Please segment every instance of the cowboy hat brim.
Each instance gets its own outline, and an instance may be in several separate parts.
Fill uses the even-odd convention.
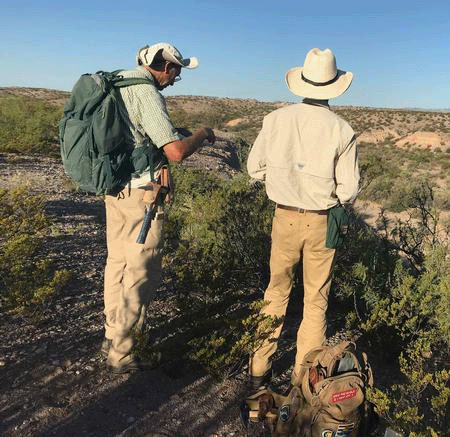
[[[306,82],[302,77],[303,67],[294,67],[287,72],[285,77],[286,83],[290,91],[299,96],[321,100],[326,100],[340,96],[347,90],[351,83],[353,78],[353,73],[340,70],[337,70],[337,76],[335,81],[327,85],[316,85]]]

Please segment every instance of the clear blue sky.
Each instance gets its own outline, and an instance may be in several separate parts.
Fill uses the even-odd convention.
[[[306,53],[313,47],[333,49],[339,68],[354,72],[354,81],[347,93],[334,100],[331,104],[382,107],[450,108],[450,4],[448,0],[373,1],[305,0],[288,1],[242,0],[146,0],[39,0],[2,2],[0,36],[0,86],[22,86],[69,90],[82,73],[134,67],[136,50],[144,45],[162,41],[171,42],[186,56],[197,56],[201,63],[197,70],[183,71],[182,80],[164,94],[168,95],[199,95],[236,98],[253,98],[263,101],[298,101],[285,86],[284,75],[289,68],[303,64]]]

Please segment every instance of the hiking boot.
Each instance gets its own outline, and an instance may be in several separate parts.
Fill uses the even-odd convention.
[[[262,389],[269,384],[272,378],[272,370],[270,370],[261,376],[254,376],[250,375],[249,378],[248,383],[248,387],[249,391],[254,392],[258,391],[258,390]]]
[[[102,342],[101,346],[100,351],[101,356],[106,359],[107,357],[112,344],[112,340],[105,337]]]
[[[160,364],[161,360],[161,352],[155,354],[148,360],[142,360],[138,357],[134,357],[127,363],[123,365],[119,366],[113,366],[107,363],[107,367],[115,374],[120,374],[131,373],[141,371],[146,371],[154,369]]]

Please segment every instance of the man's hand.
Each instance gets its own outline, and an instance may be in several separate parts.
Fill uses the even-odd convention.
[[[204,127],[199,129],[198,129],[196,133],[203,133],[205,137],[205,138],[209,143],[214,144],[214,143],[216,139],[215,135],[212,129],[208,127]],[[176,128],[176,131],[182,135],[186,138],[192,136],[192,132],[185,128]]]
[[[164,146],[164,151],[169,160],[173,161],[180,162],[189,156],[197,150],[202,147],[204,141],[207,140],[210,144],[214,144],[215,140],[216,140],[215,135],[212,129],[208,127],[198,129],[191,135],[179,140],[169,143]]]

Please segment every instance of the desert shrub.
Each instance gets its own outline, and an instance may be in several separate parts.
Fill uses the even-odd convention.
[[[251,146],[253,144],[261,128],[261,123],[253,124],[255,123],[245,123],[233,128],[228,128],[228,130],[235,133],[243,141]]]
[[[214,129],[222,128],[226,121],[231,119],[229,115],[222,110],[216,110],[214,108],[210,111],[193,113],[189,113],[182,109],[173,110],[170,114],[171,118],[174,124],[179,127],[184,127],[189,129],[193,129],[198,128],[204,126],[208,126]]]
[[[51,260],[47,257],[39,257],[39,251],[44,237],[48,231],[51,222],[45,215],[43,211],[44,203],[41,197],[28,195],[26,187],[18,187],[10,191],[0,190],[0,225],[2,232],[0,239],[0,304],[8,309],[18,311],[32,308],[36,310],[41,303],[50,295],[63,286],[68,277],[68,272],[64,270],[52,272],[51,267]]]
[[[388,342],[390,348],[401,352],[392,356],[398,362],[402,379],[383,390],[385,396],[384,415],[395,427],[408,435],[434,435],[426,433],[431,429],[437,431],[448,431],[450,398],[450,372],[448,368],[448,359],[450,348],[448,334],[449,312],[448,303],[450,296],[448,290],[449,266],[441,247],[433,250],[425,260],[425,271],[419,275],[413,275],[399,260],[392,278],[393,284],[389,293],[372,302],[370,315],[363,324],[363,329],[375,334],[390,331],[395,333],[395,337],[391,337]],[[380,337],[380,347],[385,339]],[[393,345],[393,339],[398,343]]]
[[[385,201],[384,206],[388,210],[396,212],[400,212],[410,208],[414,208],[421,204],[426,205],[427,201],[433,201],[433,199],[429,197],[432,196],[433,191],[431,182],[425,179],[418,178],[413,181],[409,180],[398,180],[395,186],[392,187],[390,197]]]
[[[445,245],[439,243],[433,210],[433,194],[424,188],[411,205],[416,209],[415,220],[378,230],[371,229],[354,214],[345,247],[339,251],[335,270],[333,316],[337,324],[342,323],[348,330],[357,330],[379,360],[378,369],[391,376],[370,392],[370,396],[391,427],[410,436],[447,435],[450,397],[448,362],[450,350],[450,252]],[[250,351],[261,339],[262,327],[274,327],[279,321],[259,318],[262,292],[267,284],[271,220],[273,208],[261,186],[249,183],[248,177],[241,175],[229,180],[220,180],[208,174],[179,167],[174,170],[178,194],[168,218],[168,243],[164,257],[167,287],[171,290],[178,310],[166,321],[169,334],[156,336],[151,331],[152,345],[177,355],[183,354],[203,364],[209,372],[223,378],[244,368]]]
[[[246,141],[242,138],[239,138],[237,142],[237,151],[238,157],[241,163],[247,163],[248,157],[249,154],[251,149],[251,145]]]
[[[410,436],[448,435],[449,430],[450,382],[449,362],[450,346],[449,328],[450,324],[450,253],[444,239],[440,243],[430,200],[432,196],[424,195],[416,205],[419,222],[399,223],[382,235],[367,227],[355,219],[344,249],[339,256],[335,278],[336,296],[346,304],[347,313],[346,319],[347,327],[360,330],[379,358],[389,369],[391,381],[386,381],[384,386],[371,391],[370,395],[383,415],[392,427]]]
[[[445,153],[447,152],[441,152],[439,163],[439,165],[443,171],[444,172],[443,177],[446,177],[447,173],[447,172],[450,168],[450,161],[449,156]]]
[[[170,240],[174,245],[171,250],[194,253],[198,252],[202,254],[201,258],[194,257],[199,266],[191,265],[180,265],[177,269],[177,276],[185,278],[188,288],[199,280],[210,288],[222,287],[225,271],[231,272],[227,276],[228,282],[234,278],[241,284],[250,282],[249,271],[255,271],[255,264],[259,266],[256,270],[260,273],[267,262],[263,256],[268,250],[267,234],[270,228],[271,215],[274,210],[260,185],[250,183],[247,176],[239,175],[230,180],[222,180],[210,175],[206,172],[189,170],[180,168],[175,171],[176,191],[175,203],[170,213],[169,226]],[[179,258],[178,253],[174,258]]]
[[[361,192],[361,198],[377,201],[384,201],[390,197],[393,188],[401,179],[401,171],[398,164],[393,160],[389,156],[384,149],[367,147],[363,149],[360,160],[361,182],[362,191]]]
[[[414,152],[410,154],[410,160],[422,166],[426,163],[428,164],[430,163],[434,163],[435,159],[435,153],[430,150],[419,149],[415,149],[415,151]]]
[[[45,101],[21,96],[7,97],[9,96],[0,96],[0,151],[5,152],[37,153],[57,155],[59,153],[58,138],[58,123],[62,116],[62,108],[52,105]]]
[[[167,285],[173,292],[178,311],[176,316],[170,320],[170,330],[178,332],[178,336],[157,340],[161,348],[169,353],[176,350],[178,354],[184,354],[202,363],[211,373],[223,377],[241,369],[247,360],[249,351],[258,340],[254,333],[261,321],[258,311],[262,287],[267,282],[271,223],[273,210],[261,186],[250,183],[247,176],[239,175],[230,180],[218,179],[205,172],[178,167],[173,170],[176,187],[176,198],[168,216],[166,254],[164,258]]]
[[[439,196],[438,195],[437,201],[437,205],[439,209],[446,211],[450,211],[450,193],[447,189],[446,191]]]

